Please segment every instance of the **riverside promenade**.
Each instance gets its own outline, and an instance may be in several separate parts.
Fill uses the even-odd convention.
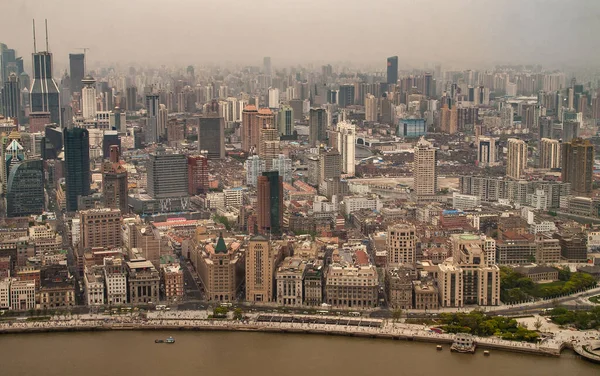
[[[199,330],[265,332],[333,335],[428,342],[443,345],[450,345],[454,339],[454,334],[441,334],[433,332],[427,326],[401,323],[369,318],[367,327],[356,323],[364,319],[354,317],[354,325],[335,325],[319,323],[330,320],[341,320],[335,316],[323,316],[276,314],[283,320],[291,320],[292,322],[267,322],[259,320],[259,315],[254,315],[243,320],[219,319],[210,319],[207,311],[175,311],[173,312],[149,312],[146,317],[129,315],[110,316],[89,314],[66,317],[53,317],[46,321],[28,321],[18,320],[0,323],[0,334],[17,333],[118,330]],[[568,337],[556,337],[551,340],[546,340],[539,343],[528,343],[502,340],[494,337],[476,337],[477,348],[492,349],[550,356],[559,356],[562,349],[567,346],[571,347]],[[305,322],[293,322],[294,317]]]

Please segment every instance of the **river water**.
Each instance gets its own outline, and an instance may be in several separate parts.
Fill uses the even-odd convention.
[[[332,375],[355,376],[462,376],[469,375],[500,376],[553,376],[600,376],[600,366],[576,358],[569,353],[557,358],[493,351],[487,358],[480,349],[475,355],[451,353],[446,345],[443,351],[436,351],[435,344],[379,339],[368,339],[313,335],[249,333],[229,332],[189,332],[110,331],[98,332],[30,334],[0,335],[0,376],[70,376],[81,375],[92,376],[135,375],[152,376],[188,375],[201,376],[309,376]],[[176,344],[155,344],[153,340],[166,338],[171,335],[176,339]]]

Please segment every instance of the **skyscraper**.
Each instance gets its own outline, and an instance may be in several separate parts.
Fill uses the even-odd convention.
[[[95,247],[112,248],[122,246],[121,225],[121,213],[119,209],[104,208],[102,209],[93,209],[81,211],[81,241],[83,249]]]
[[[576,138],[568,142],[562,144],[562,181],[571,183],[571,193],[588,195],[592,190],[593,182],[594,148],[592,143],[587,139]]]
[[[257,186],[257,182],[259,175],[260,177],[265,170],[266,172],[266,165],[265,161],[260,158],[260,157],[256,155],[252,155],[245,161],[246,179],[246,185],[251,186]]]
[[[341,169],[344,174],[354,176],[355,172],[355,154],[356,132],[355,125],[344,121],[337,124],[337,148],[341,155]]]
[[[437,160],[436,155],[436,150],[430,142],[421,137],[417,143],[414,150],[413,177],[414,175],[414,190],[418,201],[433,197],[437,192],[437,168],[436,164]]]
[[[82,82],[83,86],[81,89],[82,107],[82,116],[86,119],[94,119],[96,116],[97,105],[96,94],[96,80],[92,76],[88,75],[83,78]]]
[[[273,281],[275,273],[275,269],[278,262],[278,255],[275,248],[267,238],[258,234],[250,239],[245,260],[246,266],[246,300],[250,302],[268,303],[273,301],[274,297],[274,285]]]
[[[30,91],[30,106],[31,112],[50,112],[51,123],[61,124],[60,92],[58,86],[54,80],[52,74],[52,54],[47,51],[42,52],[37,52],[32,54],[33,62],[33,79]]]
[[[263,60],[263,73],[268,76],[270,76],[272,75],[271,58],[269,57],[264,57]]]
[[[496,155],[497,157],[496,148],[496,140],[491,137],[479,137],[477,143],[478,150],[477,157],[478,166],[483,167],[494,166],[496,163]]]
[[[327,117],[326,110],[320,108],[318,109],[310,109],[309,116],[309,141],[312,146],[319,146],[319,144],[326,142],[327,134]]]
[[[137,101],[137,87],[133,86],[126,88],[126,106],[127,104],[126,110],[129,111],[136,111]]]
[[[266,170],[269,171],[272,169],[272,163],[273,159],[279,155],[280,151],[280,141],[277,129],[273,128],[264,128],[260,130],[259,141],[258,153],[259,157],[265,161],[266,166]]]
[[[119,154],[119,147],[113,144],[110,148],[110,160],[103,162],[102,189],[106,207],[114,209],[120,209],[121,213],[128,213],[128,173],[120,159]]]
[[[416,261],[416,247],[417,239],[415,226],[410,224],[401,223],[387,228],[387,262],[388,266],[393,265],[404,264],[413,265]]]
[[[378,119],[378,102],[377,98],[373,95],[372,94],[368,94],[365,98],[365,121],[370,122],[376,122]]]
[[[507,146],[508,151],[507,152],[506,175],[510,178],[517,180],[522,178],[525,170],[527,166],[527,156],[528,158],[527,144],[522,140],[513,138],[509,138]]]
[[[188,191],[189,195],[195,195],[208,192],[209,188],[208,177],[208,160],[205,155],[193,155],[187,157],[188,175]]]
[[[67,128],[63,130],[64,140],[65,174],[66,188],[66,203],[67,211],[72,212],[78,210],[78,196],[86,196],[90,194],[90,169],[89,146],[89,133],[87,129],[81,128]]]
[[[149,93],[145,95],[145,104],[147,113],[146,116],[146,123],[145,136],[147,144],[159,142],[158,118],[159,106],[159,93]]]
[[[294,122],[293,109],[288,105],[283,105],[280,107],[279,118],[279,134],[286,136],[293,135],[294,129]]]
[[[1,95],[2,99],[2,107],[4,110],[3,116],[15,119],[19,122],[20,116],[20,107],[21,99],[20,84],[17,75],[12,72],[4,83],[2,89]]]
[[[277,171],[267,171],[257,178],[257,211],[258,233],[265,235],[280,235],[282,231],[283,221],[283,182],[282,178]]]
[[[45,199],[44,190],[44,177],[42,160],[38,159],[30,159],[18,162],[12,165],[8,174],[6,200],[8,217],[15,217],[28,216],[34,214],[41,214],[44,210]]]
[[[81,93],[83,86],[82,82],[84,78],[85,74],[85,54],[69,54],[69,63],[71,83],[71,93]]]
[[[542,138],[540,141],[539,164],[539,168],[550,169],[560,168],[561,164],[561,146],[559,141],[554,139]]]
[[[199,152],[201,153],[206,152],[209,159],[221,159],[225,158],[224,125],[224,118],[220,117],[218,113],[211,113],[199,118],[198,136]]]
[[[155,152],[150,154],[147,166],[147,192],[153,198],[157,199],[183,197],[188,195],[188,174],[187,157],[183,154],[168,153],[163,147],[158,147]]]
[[[340,85],[339,90],[339,95],[337,103],[338,103],[341,108],[343,108],[354,104],[355,90],[355,89],[354,85]]]
[[[258,128],[258,111],[256,106],[252,105],[248,105],[243,109],[242,116],[242,150],[245,152],[249,152],[252,148],[256,147],[258,140],[254,138],[254,133],[259,134],[253,129]]]
[[[394,56],[392,57],[388,57],[387,60],[387,83],[390,84],[396,84],[398,80],[398,56]]]
[[[280,108],[279,107],[279,89],[277,88],[269,88],[268,93],[268,107],[274,109]]]

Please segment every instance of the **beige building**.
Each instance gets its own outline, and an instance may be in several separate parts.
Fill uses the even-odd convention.
[[[75,306],[75,293],[74,280],[65,266],[57,265],[42,269],[41,274],[41,281],[39,293],[39,306],[41,309],[64,308],[69,308]]]
[[[80,211],[81,221],[81,240],[83,249],[97,247],[112,248],[122,246],[121,229],[121,213],[119,209],[92,209]]]
[[[418,200],[426,200],[437,194],[437,183],[436,150],[430,142],[421,137],[414,149],[413,175],[414,179],[413,188]]]
[[[370,94],[369,94],[365,96],[365,121],[370,122],[377,122],[378,120],[378,100],[374,95]]]
[[[355,251],[351,249],[333,250],[332,263],[328,267],[325,279],[325,302],[335,308],[367,309],[376,307],[378,303],[379,280],[377,271],[374,265],[369,264],[366,254],[362,249]]]
[[[400,223],[395,225],[388,227],[387,234],[387,264],[390,265],[406,264],[411,265],[415,263],[416,259],[416,245],[417,239],[415,226],[410,224]]]
[[[527,144],[523,140],[512,138],[508,138],[507,149],[506,175],[510,178],[518,180],[524,177],[524,173],[527,166],[527,159],[528,155]]]
[[[137,259],[126,263],[128,272],[129,300],[130,304],[157,304],[159,301],[159,291],[160,277],[159,273],[151,262],[144,259]]]
[[[539,167],[545,169],[553,169],[561,167],[561,146],[559,140],[545,138],[540,139],[539,162]]]
[[[313,307],[319,307],[323,302],[323,274],[324,268],[321,261],[310,263],[305,268],[303,285],[304,289],[304,304]]]
[[[236,270],[241,263],[240,243],[233,241],[227,245],[222,234],[216,239],[216,243],[210,241],[203,246],[202,251],[198,258],[198,271],[204,287],[206,295],[206,299],[211,302],[231,302],[236,300],[236,295],[237,281]]]
[[[440,307],[462,307],[466,305],[500,305],[500,274],[498,266],[488,264],[485,256],[485,252],[479,244],[469,243],[460,248],[457,253],[453,252],[453,257],[438,266],[437,279],[437,285],[439,292]]]
[[[277,287],[276,292],[276,300],[278,305],[283,306],[301,306],[303,303],[303,281],[306,264],[307,263],[298,258],[286,257],[279,266],[276,272],[276,283]]]
[[[274,278],[276,267],[282,256],[282,251],[280,246],[270,243],[268,239],[260,235],[252,237],[250,240],[246,254],[246,300],[250,302],[274,302]]]
[[[26,310],[35,309],[36,305],[36,287],[35,282],[31,281],[26,281],[12,280],[10,284],[10,308],[13,310]]]
[[[485,254],[486,262],[489,264],[496,264],[496,241],[492,238],[484,235],[466,234],[453,234],[450,236],[451,254],[452,256],[461,254],[459,253],[468,245],[473,244],[482,248]]]
[[[437,287],[432,283],[428,282],[414,281],[414,303],[413,308],[419,310],[437,310],[439,307],[439,292]]]
[[[87,306],[100,306],[105,304],[105,291],[104,270],[102,266],[98,266],[85,267],[84,279],[85,293],[85,300]]]
[[[393,309],[409,309],[413,308],[413,287],[412,283],[417,277],[414,267],[410,265],[402,266],[386,269],[386,290],[389,307]]]
[[[551,235],[540,234],[536,236],[535,243],[536,245],[535,262],[539,264],[548,264],[559,263],[561,260],[561,248],[559,239],[554,239]]]

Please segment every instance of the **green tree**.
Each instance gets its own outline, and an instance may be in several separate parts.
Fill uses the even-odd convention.
[[[394,322],[398,322],[401,319],[402,315],[402,310],[400,309],[395,309],[392,313],[392,317]]]
[[[235,320],[241,320],[243,316],[242,314],[242,310],[239,308],[235,308],[233,312],[233,316]]]

